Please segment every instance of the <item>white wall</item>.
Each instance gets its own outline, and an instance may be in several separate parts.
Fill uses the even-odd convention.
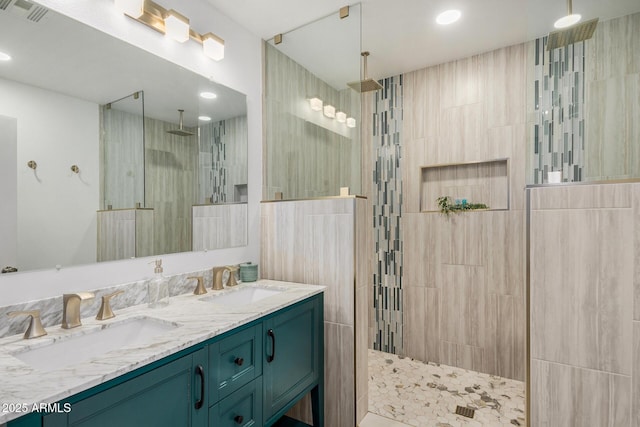
[[[17,164],[16,160],[17,144],[16,140],[17,136],[17,120],[13,117],[0,116],[0,269],[6,266],[17,266],[17,260],[16,250],[17,240],[17,216],[16,211],[13,207],[17,202]]]
[[[96,245],[96,211],[99,205],[99,153],[98,148],[99,128],[98,105],[46,90],[0,78],[0,114],[15,117],[17,121],[17,187],[19,196],[17,202],[17,231],[18,237],[16,266],[21,271],[65,265],[87,264],[95,261]],[[34,160],[38,166],[35,172],[26,166],[30,160]],[[76,175],[69,168],[74,164],[79,166],[81,172]]]
[[[257,262],[259,254],[259,205],[262,183],[262,79],[261,40],[216,10],[204,0],[194,0],[187,2],[176,0],[164,0],[160,3],[167,8],[174,8],[191,19],[192,28],[201,33],[214,32],[225,39],[225,59],[217,63],[203,56],[200,45],[191,41],[184,44],[169,43],[158,33],[116,12],[112,0],[70,0],[63,2],[55,0],[40,0],[41,4],[178,64],[188,69],[246,94],[248,111],[248,168],[249,172],[248,189],[248,238],[249,244],[245,247],[204,252],[163,255],[165,274],[173,274],[248,260]],[[25,301],[72,291],[137,280],[152,275],[152,269],[146,264],[150,259],[138,259],[65,268],[59,271],[49,270],[4,275],[0,277],[0,306],[14,302]]]

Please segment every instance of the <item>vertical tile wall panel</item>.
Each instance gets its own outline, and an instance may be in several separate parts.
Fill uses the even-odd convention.
[[[631,427],[630,413],[632,404],[631,397],[631,377],[591,370],[534,359],[531,368],[531,400],[532,404],[531,417],[531,426],[542,427],[560,426],[567,427],[602,426]]]
[[[636,285],[637,236],[640,216],[638,198],[640,184],[634,183],[532,189],[531,236],[531,323],[532,425],[595,425],[636,426],[639,420],[638,388],[640,368],[638,362],[639,341],[638,322],[633,321],[634,289]],[[555,202],[560,209],[553,210]]]
[[[625,237],[633,227],[632,212],[628,209],[568,210],[558,211],[547,210],[532,212],[531,227],[532,231],[531,244],[531,305],[532,309],[531,330],[531,355],[535,358],[626,375],[631,375],[630,357],[632,337],[631,332],[632,304],[633,242]]]
[[[230,204],[220,204],[193,206],[192,210],[193,246],[193,251],[199,251],[242,246],[247,244],[247,203],[232,203]]]
[[[369,282],[360,276],[372,277],[367,264],[371,259],[356,250],[366,243],[366,229],[369,225],[366,200],[349,197],[317,200],[271,202],[261,203],[261,258],[260,263],[261,277],[267,279],[302,282],[327,286],[324,309],[325,321],[325,416],[327,425],[350,427],[366,412],[366,383],[368,366],[366,362],[367,300]],[[304,419],[306,412],[302,405],[290,414]]]
[[[402,189],[403,292],[404,308],[405,355],[425,360],[466,367],[493,374],[524,380],[525,325],[524,308],[524,196],[527,128],[526,89],[529,45],[523,44],[409,73],[404,76],[403,134],[401,151]],[[509,211],[476,212],[448,217],[435,213],[420,213],[421,179],[420,166],[490,160],[498,158],[509,158]],[[440,180],[475,191],[474,173],[464,170],[460,176],[445,175],[451,171],[441,171]],[[489,199],[499,193],[490,186],[481,197]],[[425,343],[414,343],[416,337],[424,337]]]

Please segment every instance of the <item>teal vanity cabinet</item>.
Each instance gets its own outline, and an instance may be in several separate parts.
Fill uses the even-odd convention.
[[[204,369],[206,362],[206,349],[201,349],[194,352],[92,396],[72,404],[72,410],[68,413],[56,413],[43,416],[42,427],[104,427],[117,426],[121,427],[160,426],[178,426],[203,427],[207,426],[207,408],[204,401],[206,394],[206,381]]]
[[[7,423],[9,427],[143,427],[241,427],[300,426],[304,425],[283,415],[306,394],[311,392],[314,426],[323,427],[323,338],[323,295],[318,294],[187,349],[66,399],[62,403],[71,403],[71,411],[67,413],[31,414]]]

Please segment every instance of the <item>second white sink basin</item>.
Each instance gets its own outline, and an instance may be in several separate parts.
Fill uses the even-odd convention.
[[[104,328],[91,331],[85,334],[80,334],[39,347],[32,348],[26,351],[11,354],[16,358],[41,371],[53,371],[87,361],[113,350],[124,348],[133,348],[143,346],[151,342],[155,337],[179,326],[179,325],[147,317],[142,317],[111,324],[107,324]]]
[[[230,290],[224,294],[208,296],[200,299],[203,301],[229,306],[240,306],[253,303],[261,300],[284,292],[284,290],[263,288],[259,287],[244,287],[237,290]]]

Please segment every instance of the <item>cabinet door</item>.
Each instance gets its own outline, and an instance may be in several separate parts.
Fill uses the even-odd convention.
[[[322,350],[322,307],[321,298],[316,297],[311,300],[284,311],[264,321],[263,326],[264,358],[263,362],[264,402],[264,419],[266,424],[270,423],[273,417],[292,403],[294,399],[319,379],[320,367],[319,361]]]
[[[62,423],[59,416],[43,417],[43,427],[55,426],[92,427],[138,427],[143,426],[166,427],[198,427],[207,425],[207,411],[206,396],[201,395],[203,386],[206,395],[206,373],[203,368],[206,363],[206,350],[200,350],[192,354],[183,357],[74,404],[70,413],[66,414],[66,423]],[[202,404],[198,410],[195,406],[201,400]]]

